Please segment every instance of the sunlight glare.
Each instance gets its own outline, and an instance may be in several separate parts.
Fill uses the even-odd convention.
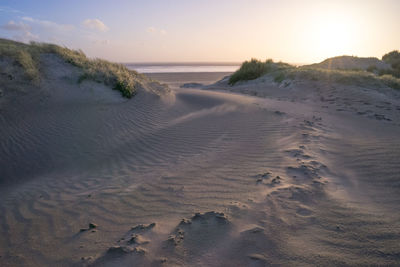
[[[339,15],[334,13],[330,14],[323,13],[325,14],[319,14],[311,19],[309,28],[308,29],[309,45],[310,45],[309,49],[313,56],[322,60],[329,57],[344,55],[352,55],[354,47],[357,42],[357,21],[349,15],[347,17],[343,14]]]

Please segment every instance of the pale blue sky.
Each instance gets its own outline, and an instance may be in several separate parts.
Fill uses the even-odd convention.
[[[254,57],[263,59],[268,58],[290,62],[314,62],[332,56],[345,54],[363,56],[380,56],[389,51],[400,48],[400,36],[399,32],[400,18],[400,1],[392,0],[353,0],[321,1],[312,0],[296,1],[292,0],[248,1],[237,0],[201,1],[162,0],[152,1],[94,1],[90,0],[56,1],[14,1],[0,0],[0,36],[26,42],[31,40],[56,43],[73,48],[79,48],[92,57],[99,57],[121,62],[210,61],[241,61]]]

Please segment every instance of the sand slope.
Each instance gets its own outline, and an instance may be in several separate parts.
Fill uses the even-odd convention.
[[[365,57],[343,56],[329,58],[319,63],[308,65],[309,67],[318,68],[330,69],[351,70],[367,70],[368,68],[383,69],[391,69],[391,65],[387,63],[374,57]]]
[[[396,265],[400,263],[399,187],[400,157],[399,134],[400,102],[397,93],[384,88],[380,91],[331,85],[299,84],[283,88],[261,82],[230,88],[220,84],[208,88],[262,95],[262,98],[224,92],[173,88],[173,95],[162,97],[144,93],[128,101],[111,94],[95,100],[89,97],[76,100],[77,94],[52,93],[43,101],[17,99],[13,102],[3,102],[0,123],[1,192],[0,197],[0,266],[268,266]]]

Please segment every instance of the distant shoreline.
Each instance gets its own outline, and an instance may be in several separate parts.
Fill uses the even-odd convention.
[[[134,70],[140,73],[146,73],[144,74],[153,73],[223,73],[227,72],[232,73],[238,70],[243,62],[173,62],[169,63],[163,62],[157,62],[153,63],[121,63],[130,70]],[[295,66],[299,66],[304,64],[292,64]]]
[[[240,64],[226,64],[206,63],[202,64],[198,63],[168,63],[152,64],[148,63],[138,64],[125,64],[126,67],[131,70],[134,70],[140,73],[203,73],[226,72],[233,72],[240,68]]]

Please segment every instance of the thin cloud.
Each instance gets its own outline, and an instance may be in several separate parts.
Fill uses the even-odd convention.
[[[167,33],[167,31],[163,29],[159,29],[155,27],[151,26],[149,27],[148,27],[146,31],[149,33],[153,34],[166,35]]]
[[[4,6],[0,6],[0,12],[11,13],[24,13],[16,9],[10,7]]]
[[[26,43],[32,41],[37,41],[39,40],[39,36],[32,33],[28,31],[27,32],[23,32],[19,34],[13,36],[12,39],[16,40],[14,41],[24,42]]]
[[[0,29],[7,31],[16,33],[12,36],[12,39],[22,42],[28,42],[34,40],[38,40],[39,36],[32,33],[31,30],[31,26],[28,24],[21,22],[16,22],[12,20],[7,23],[3,25],[0,26]]]
[[[7,23],[1,26],[2,29],[9,31],[29,31],[31,30],[31,26],[22,22],[16,22],[12,20]]]
[[[69,24],[58,24],[58,23],[46,20],[42,20],[31,18],[33,17],[22,17],[22,20],[26,21],[31,23],[42,27],[48,30],[61,31],[65,32],[66,31],[70,31],[74,29],[74,26]]]
[[[110,40],[107,40],[108,39],[104,40],[96,40],[92,41],[93,43],[94,44],[108,46],[106,45],[110,45],[111,41],[110,43]]]
[[[155,27],[148,27],[147,30],[148,33],[154,33],[156,31]]]
[[[82,22],[83,26],[89,29],[93,30],[102,31],[100,32],[105,32],[109,30],[109,26],[108,28],[101,20],[97,19],[87,19]]]

